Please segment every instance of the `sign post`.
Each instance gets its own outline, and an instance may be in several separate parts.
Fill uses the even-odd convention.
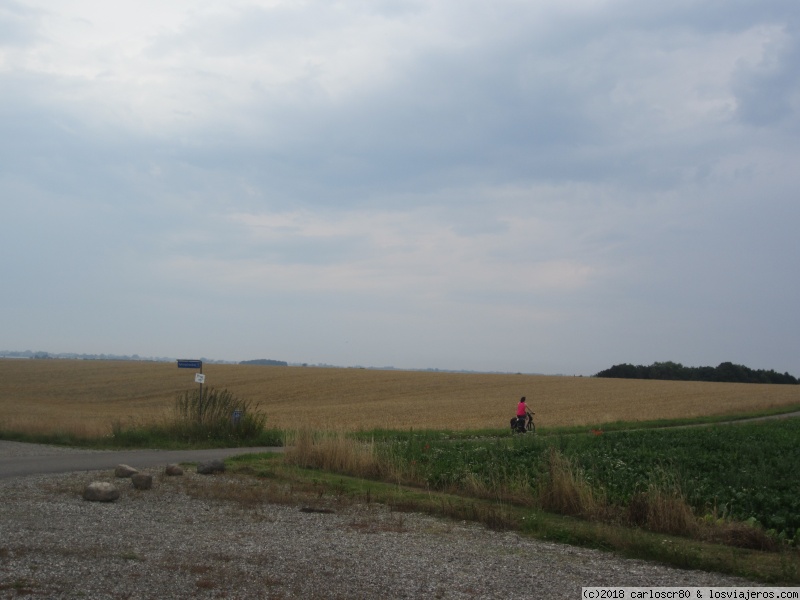
[[[178,359],[177,364],[178,368],[184,368],[199,369],[202,373],[202,360],[188,359]]]
[[[199,369],[199,373],[195,373],[195,382],[200,384],[200,401],[202,401],[203,384],[205,380],[205,376],[202,372],[203,365],[202,360],[190,359],[177,359],[177,368]]]

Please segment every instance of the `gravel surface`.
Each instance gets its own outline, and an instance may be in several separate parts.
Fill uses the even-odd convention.
[[[0,598],[107,598],[112,599],[215,598],[438,598],[449,599],[580,598],[580,586],[756,586],[742,579],[696,571],[684,571],[633,560],[622,559],[606,553],[529,539],[514,533],[491,531],[473,524],[443,520],[417,514],[394,513],[379,505],[338,504],[335,498],[309,498],[285,505],[273,490],[266,493],[268,483],[224,475],[202,476],[189,469],[183,477],[165,477],[163,468],[141,469],[154,475],[153,490],[134,490],[129,480],[115,478],[112,470],[0,479]],[[110,481],[120,489],[120,498],[111,504],[83,501],[82,489],[91,481]]]

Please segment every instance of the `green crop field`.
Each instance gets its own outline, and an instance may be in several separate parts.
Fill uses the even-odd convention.
[[[546,474],[549,448],[556,448],[571,461],[590,485],[613,505],[626,506],[637,493],[647,491],[650,486],[678,488],[696,515],[740,521],[753,520],[782,538],[797,541],[800,536],[800,450],[800,419],[794,418],[735,424],[671,429],[610,432],[594,435],[517,436],[501,439],[452,441],[433,434],[409,435],[391,447],[427,486],[437,489],[476,487],[483,489],[514,488],[515,482],[532,489]]]

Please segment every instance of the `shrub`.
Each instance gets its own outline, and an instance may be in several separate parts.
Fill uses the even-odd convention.
[[[258,406],[249,401],[237,398],[227,390],[217,390],[211,387],[206,387],[201,390],[187,391],[177,397],[175,404],[175,418],[168,428],[172,434],[188,441],[212,438],[219,440],[238,440],[256,438],[263,432],[266,422],[266,416],[258,410]],[[238,413],[238,418],[234,418],[234,413]]]

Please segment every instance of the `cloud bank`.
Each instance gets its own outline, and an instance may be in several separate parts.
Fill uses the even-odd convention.
[[[573,0],[561,3],[372,1],[103,3],[86,0],[13,0],[0,7],[0,242],[6,325],[2,341],[9,349],[203,356],[236,360],[265,357],[298,362],[590,374],[617,363],[667,360],[710,366],[728,360],[753,367],[800,373],[798,249],[800,11],[793,0],[678,2],[654,5],[628,0]]]

